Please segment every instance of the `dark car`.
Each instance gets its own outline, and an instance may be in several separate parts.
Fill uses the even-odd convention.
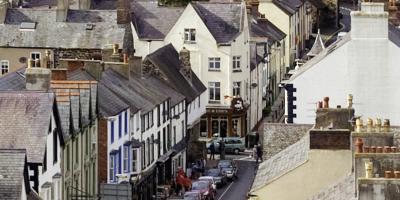
[[[217,165],[220,170],[224,173],[225,173],[228,179],[238,178],[237,177],[237,169],[238,171],[236,164],[233,160],[220,160]]]
[[[208,181],[196,181],[192,183],[192,187],[191,191],[197,192],[196,191],[200,192],[202,199],[213,200],[215,196],[214,197],[214,192],[212,186],[212,184]]]
[[[220,187],[226,184],[227,182],[227,178],[226,174],[219,169],[217,168],[213,168],[208,170],[207,170],[205,174],[207,176],[212,176],[214,179],[217,185],[217,187]]]

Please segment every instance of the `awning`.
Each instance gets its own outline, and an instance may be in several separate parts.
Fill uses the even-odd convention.
[[[176,152],[174,153],[178,153],[185,149],[187,146],[186,138],[183,138],[183,139],[172,147],[172,149]]]
[[[169,159],[170,159],[171,156],[174,152],[174,150],[172,149],[168,151],[159,158],[157,159],[157,163],[164,163]]]
[[[133,139],[132,138],[131,143],[132,148],[140,148],[141,146],[141,144],[139,140],[137,139]]]

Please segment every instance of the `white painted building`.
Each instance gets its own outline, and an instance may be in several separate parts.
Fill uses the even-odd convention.
[[[207,113],[201,123],[202,133],[209,137],[213,134],[221,134],[222,136],[245,135],[250,128],[246,123],[247,111],[250,101],[250,96],[249,39],[247,16],[244,2],[240,3],[214,3],[198,2],[189,4],[183,11],[177,8],[165,7],[159,7],[153,2],[133,2],[135,19],[132,23],[133,35],[137,56],[143,57],[161,47],[170,43],[178,50],[185,48],[190,51],[190,59],[191,69],[208,89],[208,99],[206,103]],[[242,100],[240,112],[232,110],[232,100],[238,98]],[[207,15],[208,11],[217,17]]]
[[[377,3],[363,3],[361,11],[353,11],[351,14],[351,24],[352,30],[340,40],[332,44],[297,70],[293,76],[285,83],[286,93],[286,108],[287,122],[300,123],[313,123],[315,118],[316,103],[324,97],[329,97],[331,106],[341,105],[347,106],[346,98],[348,94],[354,95],[354,107],[358,115],[365,117],[373,117],[388,118],[396,125],[400,124],[399,103],[400,96],[396,92],[400,83],[399,77],[400,71],[398,64],[398,56],[400,52],[398,44],[398,34],[388,32],[388,13],[384,11],[383,4]]]

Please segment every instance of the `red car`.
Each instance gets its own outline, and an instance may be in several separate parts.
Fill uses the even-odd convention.
[[[196,181],[192,183],[192,187],[191,191],[196,191],[200,192],[201,196],[203,200],[207,199],[208,200],[214,200],[215,196],[215,195],[211,182],[207,181]]]

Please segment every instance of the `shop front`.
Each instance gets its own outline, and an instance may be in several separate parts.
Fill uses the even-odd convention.
[[[244,105],[242,98],[234,98],[231,102],[231,106],[206,106],[206,114],[202,118],[200,124],[200,136],[209,138],[214,137],[243,137],[246,135],[247,125],[247,110],[249,106]]]
[[[133,175],[131,176],[132,192],[132,199],[137,200],[145,200],[152,199],[154,198],[156,194],[157,182],[156,178],[157,173],[156,169],[154,164],[154,166],[142,173],[137,175]]]

